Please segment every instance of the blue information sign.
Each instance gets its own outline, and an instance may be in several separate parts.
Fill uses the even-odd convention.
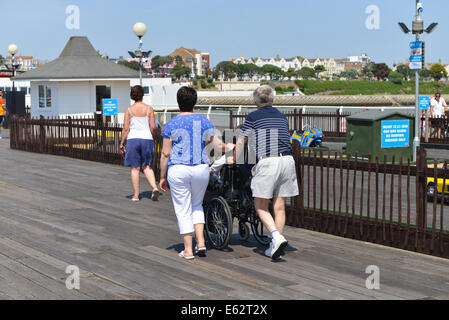
[[[410,59],[410,69],[415,70],[417,70],[422,69],[423,59],[423,42],[421,41],[415,41],[410,43],[411,54]]]
[[[430,98],[427,96],[420,96],[419,99],[419,104],[420,110],[429,110],[430,106]]]
[[[118,103],[117,99],[103,99],[103,116],[114,116],[118,115]]]
[[[390,120],[386,121],[381,121],[381,149],[392,148],[406,148],[410,146],[410,120]]]

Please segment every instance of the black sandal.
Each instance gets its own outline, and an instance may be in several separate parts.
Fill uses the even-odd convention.
[[[157,201],[159,200],[160,192],[158,190],[154,190],[156,191],[153,191],[152,195],[151,200],[156,202]]]

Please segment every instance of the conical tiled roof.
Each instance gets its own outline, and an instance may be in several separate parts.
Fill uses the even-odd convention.
[[[86,79],[126,79],[139,77],[139,72],[124,66],[116,64],[100,57],[99,56],[87,37],[71,37],[61,54],[57,59],[36,69],[21,74],[13,78],[13,80],[42,80],[59,79],[63,80]]]

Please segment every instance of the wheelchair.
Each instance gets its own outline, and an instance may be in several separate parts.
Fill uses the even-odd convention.
[[[211,176],[204,202],[205,220],[205,233],[207,241],[216,249],[221,250],[227,248],[233,235],[234,219],[237,219],[239,224],[239,235],[245,241],[250,238],[250,227],[257,242],[264,246],[268,246],[272,240],[267,236],[268,232],[255,211],[251,188],[251,180],[252,176],[251,171],[252,166],[248,165],[226,165],[221,171],[220,178]]]

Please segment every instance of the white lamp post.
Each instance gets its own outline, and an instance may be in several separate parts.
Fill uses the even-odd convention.
[[[12,44],[8,46],[8,52],[11,54],[12,58],[13,78],[15,75],[16,66],[15,63],[15,56],[18,52],[19,49],[17,45],[16,44]],[[13,86],[12,90],[15,91],[15,85],[13,80]]]
[[[140,79],[140,83],[141,87],[143,85],[142,78],[142,58],[146,55],[148,58],[148,54],[143,52],[142,50],[143,46],[143,42],[142,38],[147,32],[147,27],[144,23],[140,22],[137,22],[133,27],[133,31],[135,35],[139,38],[139,49],[134,53],[135,57],[139,58]]]

